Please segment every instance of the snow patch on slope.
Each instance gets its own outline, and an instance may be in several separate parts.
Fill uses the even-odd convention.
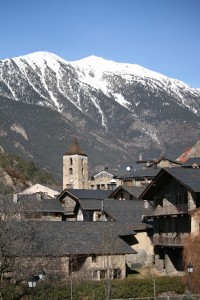
[[[28,138],[25,130],[24,129],[24,128],[17,124],[12,124],[11,129],[12,131],[16,131],[15,132],[20,134],[24,139],[28,140]]]

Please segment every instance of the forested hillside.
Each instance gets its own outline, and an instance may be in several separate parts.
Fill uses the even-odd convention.
[[[55,181],[51,175],[46,171],[37,167],[33,161],[24,160],[16,155],[10,154],[0,151],[0,193],[3,194],[15,192],[18,192],[34,184],[38,183],[46,185],[50,185],[55,184]]]

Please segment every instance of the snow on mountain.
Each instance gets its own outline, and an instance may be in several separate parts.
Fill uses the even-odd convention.
[[[186,92],[187,90],[195,96],[199,95],[198,89],[193,89],[188,85],[181,81],[174,79],[168,77],[156,72],[147,69],[136,64],[117,63],[113,61],[106,60],[102,58],[94,56],[91,56],[78,61],[72,62],[70,63],[82,72],[79,77],[81,81],[103,91],[108,95],[111,91],[109,85],[105,77],[105,75],[113,74],[121,76],[125,79],[127,83],[135,81],[139,82],[145,86],[148,83],[154,90],[159,88],[164,89],[167,93],[172,92],[178,101],[189,108],[190,108],[190,103],[187,103],[186,99],[184,98],[183,91]],[[193,108],[192,109],[194,113],[198,113],[197,109]],[[122,105],[127,102],[122,98]]]
[[[77,80],[84,85],[83,88],[87,85],[94,89],[101,90],[108,98],[112,93],[115,100],[121,105],[129,109],[130,109],[131,103],[125,98],[123,94],[116,93],[111,78],[117,76],[123,78],[124,82],[128,85],[139,83],[145,88],[149,88],[151,91],[162,90],[171,95],[182,105],[187,107],[195,113],[199,113],[199,107],[193,106],[191,100],[185,97],[185,93],[189,93],[195,97],[199,95],[199,90],[191,88],[186,84],[175,79],[168,78],[168,77],[135,64],[119,63],[112,61],[106,60],[100,57],[92,56],[76,61],[68,62],[54,54],[47,52],[36,52],[31,54],[2,61],[0,63],[8,65],[10,61],[14,62],[18,68],[20,73],[23,74],[25,81],[26,79],[36,93],[40,94],[41,98],[45,99],[48,95],[52,101],[55,108],[60,112],[62,111],[62,105],[58,100],[54,90],[52,90],[45,78],[50,71],[56,79],[56,87],[59,93],[66,97],[68,96],[61,83],[63,79],[63,65],[66,69],[70,67],[74,69],[77,74]],[[37,84],[30,75],[30,69],[39,75],[40,83],[45,91],[43,94],[41,90],[37,88]],[[5,80],[4,82],[7,86],[15,100],[19,100],[10,83]],[[76,98],[76,104],[81,111],[82,109],[81,103]],[[39,103],[42,105],[43,101]],[[99,109],[98,105],[95,106]]]
[[[108,146],[107,153],[118,149],[121,157],[133,156],[140,152],[151,151],[163,154],[172,146],[175,153],[180,145],[184,147],[188,144],[192,144],[199,138],[200,110],[200,89],[195,89],[180,81],[168,77],[135,64],[119,63],[94,56],[87,57],[78,61],[66,61],[54,54],[47,52],[36,52],[31,54],[0,61],[0,98],[31,105],[33,109],[37,112],[34,107],[39,106],[53,110],[59,113],[60,118],[70,124],[71,131],[78,132],[87,139],[91,139],[91,144],[95,143],[100,152],[104,153],[105,144]],[[26,140],[32,142],[26,128]],[[18,119],[18,128],[25,128]],[[25,144],[20,148],[25,150]],[[10,127],[14,128],[15,121]],[[109,160],[115,159],[110,155]],[[38,124],[43,124],[41,119]],[[33,121],[32,130],[35,126]]]

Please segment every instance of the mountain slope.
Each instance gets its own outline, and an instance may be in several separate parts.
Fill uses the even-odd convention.
[[[50,174],[43,170],[38,168],[33,161],[27,160],[22,159],[18,156],[5,153],[1,146],[0,153],[0,194],[5,194],[9,193],[18,192],[36,183],[47,184],[55,184],[55,181]]]
[[[43,52],[37,52],[29,55],[0,61],[0,85],[1,125],[0,130],[7,125],[2,144],[7,146],[10,150],[28,154],[41,164],[46,166],[60,177],[62,172],[61,167],[62,155],[71,141],[72,135],[76,134],[81,140],[83,147],[91,158],[91,164],[106,164],[115,165],[136,160],[139,153],[157,155],[164,154],[176,157],[183,149],[196,142],[199,138],[200,90],[192,88],[182,82],[135,65],[117,63],[92,56],[76,62],[68,62],[51,53]],[[18,146],[23,138],[23,146]],[[20,126],[23,128],[20,135]],[[23,137],[23,129],[26,133]]]

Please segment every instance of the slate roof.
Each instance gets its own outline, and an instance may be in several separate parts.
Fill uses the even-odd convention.
[[[0,199],[0,207],[2,210],[9,211],[22,211],[50,213],[64,213],[65,211],[60,202],[58,199],[46,199],[38,200],[36,194],[30,194],[26,195],[24,194],[17,197],[17,203],[13,203],[13,195],[8,194],[10,195],[2,196]]]
[[[102,205],[104,201],[103,200],[95,199],[79,199],[79,201],[78,201],[81,206],[84,210],[100,210],[102,209]]]
[[[61,196],[62,197],[63,197],[65,193],[66,193],[78,199],[97,199],[102,200],[108,197],[108,195],[112,192],[109,190],[100,190],[82,189],[66,189],[65,188],[58,198]]]
[[[200,166],[200,157],[192,157],[194,158],[189,158],[186,162],[182,164],[182,167],[192,167],[193,164],[195,164],[199,166]]]
[[[134,230],[145,230],[147,225],[142,222],[142,217],[144,213],[146,214],[150,214],[152,210],[152,206],[147,209],[144,208],[144,201],[142,200],[112,200],[108,199],[110,200],[105,200],[103,201],[104,207],[104,211],[108,214],[113,217],[116,222],[115,223],[123,224],[127,224],[129,226]]]
[[[144,208],[144,201],[142,200],[120,200],[106,199],[102,201],[100,200],[82,199],[78,201],[83,210],[90,210],[99,211],[103,209],[104,212],[112,218],[114,219],[113,223],[118,224],[125,224],[130,228],[133,230],[146,229],[146,224],[142,223],[142,216],[145,212],[145,214],[151,214],[152,212],[152,206],[147,209]]]
[[[57,256],[63,256],[81,254],[89,255],[90,254],[120,254],[137,253],[119,237],[126,228],[118,225],[114,222],[55,222],[46,221],[44,222],[24,221],[16,222],[18,221],[10,223],[11,228],[15,231],[18,236],[18,242],[15,249],[14,244],[10,248],[11,252],[21,256],[28,256],[32,255],[37,256],[44,256],[48,255]]]
[[[127,172],[127,173],[120,176],[118,176],[118,178],[123,179],[135,178],[152,177],[152,178],[156,176],[160,170],[159,168],[153,168],[151,169],[146,169],[133,171]]]
[[[184,185],[195,192],[200,192],[200,169],[196,168],[169,168],[164,170],[171,175],[176,178]]]
[[[120,186],[118,187],[113,191],[112,192],[109,196],[109,198],[115,197],[113,196],[121,190],[124,190],[128,192],[128,193],[132,195],[137,199],[139,198],[139,197],[145,189],[145,187],[135,187],[137,186],[131,187],[124,186]]]
[[[160,183],[164,184],[166,179],[166,176],[171,176],[175,178],[182,184],[194,192],[200,192],[200,169],[198,168],[185,168],[179,167],[181,168],[169,168],[161,169],[160,171],[154,179],[146,188],[139,198],[143,199],[147,198],[145,199],[151,198],[155,190],[155,189],[159,189]]]

